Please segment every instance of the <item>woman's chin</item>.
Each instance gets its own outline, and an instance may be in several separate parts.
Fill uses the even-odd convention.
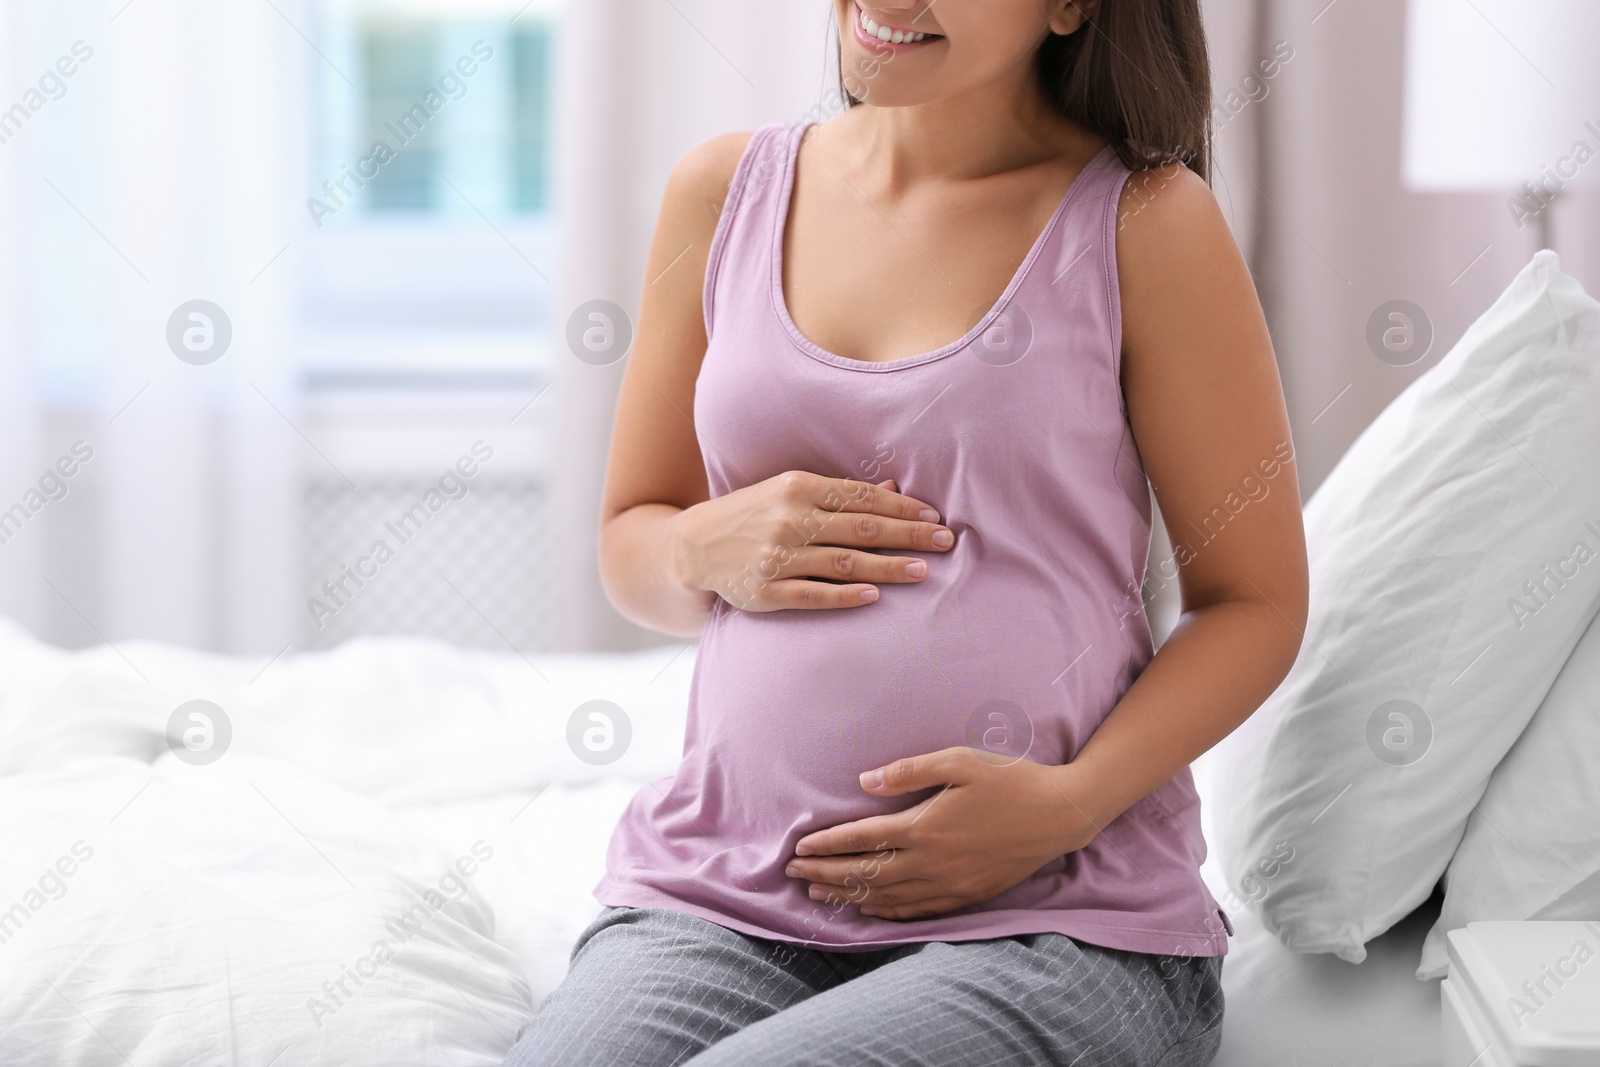
[[[858,73],[848,73],[845,84],[862,104],[880,107],[906,107],[929,103],[944,94],[933,93],[931,85],[925,88],[918,84],[919,80],[900,79],[898,84],[885,80],[881,74],[876,78],[867,78]]]

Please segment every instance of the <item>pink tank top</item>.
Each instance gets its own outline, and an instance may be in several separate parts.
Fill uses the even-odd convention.
[[[861,791],[858,774],[901,758],[964,744],[1053,765],[1071,760],[1151,658],[1152,642],[1140,593],[1151,531],[1147,483],[1124,409],[1119,376],[1121,329],[1115,258],[1117,196],[1129,173],[1108,145],[1075,180],[998,301],[960,339],[927,354],[868,363],[826,352],[801,334],[786,311],[781,282],[781,245],[804,121],[756,130],[737,168],[709,253],[703,303],[709,343],[697,381],[694,418],[713,497],[793,469],[874,482],[894,477],[902,491],[934,505],[958,539],[950,552],[930,555],[928,576],[918,584],[884,585],[877,603],[856,609],[754,613],[717,600],[696,658],[683,759],[676,775],[649,783],[634,797],[614,833],[596,898],[604,904],[676,909],[755,936],[841,951],[1052,932],[1111,948],[1159,954],[1223,955],[1231,929],[1197,871],[1205,855],[1197,794],[1187,769],[1135,804],[1082,850],[1050,862],[1026,881],[987,903],[924,921],[891,921],[809,899],[806,883],[783,874],[798,839],[824,827],[910,807],[931,793],[883,800]]]

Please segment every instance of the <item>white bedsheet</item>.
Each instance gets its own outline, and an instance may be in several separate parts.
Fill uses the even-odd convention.
[[[514,836],[527,827],[559,832],[560,819],[495,810],[493,798],[554,783],[555,790],[620,774],[636,779],[671,771],[680,745],[687,670],[674,671],[681,647],[630,656],[542,657],[538,660],[468,653],[423,641],[361,641],[329,653],[250,662],[133,641],[69,654],[0,623],[0,901],[0,1062],[7,1067],[67,1067],[274,1064],[284,1067],[497,1066],[536,1002],[520,972],[525,958],[549,961],[539,981],[558,981],[580,887],[541,878]],[[633,721],[634,745],[608,769],[582,762],[567,747],[567,718],[576,706],[595,697],[619,702]],[[214,763],[193,767],[167,750],[166,729],[173,709],[197,697],[217,704],[232,726],[232,744]],[[487,813],[446,848],[396,814],[396,806],[423,801]],[[518,888],[497,916],[478,883]],[[604,849],[604,836],[576,834],[557,848],[575,856],[582,842]]]
[[[1357,966],[1328,955],[1308,956],[1290,952],[1249,913],[1234,918],[1237,936],[1230,942],[1230,954],[1224,965],[1224,986],[1227,999],[1223,1043],[1215,1067],[1287,1067],[1331,1064],[1335,1067],[1437,1067],[1441,1062],[1439,981],[1418,981],[1414,976],[1422,942],[1438,911],[1437,902],[1425,906],[1369,945],[1369,958]]]
[[[73,760],[58,770],[0,777],[0,940],[0,1062],[70,1067],[269,1063],[331,1067],[498,1063],[532,1001],[511,952],[496,940],[493,914],[466,874],[494,857],[483,845],[450,855],[385,808],[286,763],[240,755],[225,776],[164,757],[151,764],[112,755]]]
[[[1215,1067],[1436,1067],[1441,1062],[1439,982],[1417,980],[1414,973],[1424,937],[1439,909],[1434,899],[1368,945],[1368,958],[1358,966],[1329,955],[1306,955],[1286,949],[1228,887],[1220,864],[1213,855],[1201,870],[1216,899],[1225,903],[1235,930],[1223,968],[1226,1007],[1223,1042]],[[1227,788],[1208,755],[1195,764],[1194,772],[1203,807],[1203,823],[1208,841],[1216,836],[1213,821],[1220,805],[1209,803],[1217,790]]]
[[[462,652],[424,641],[372,640],[267,664],[135,643],[71,654],[42,646],[0,622],[0,847],[21,860],[0,866],[0,910],[12,904],[80,837],[107,842],[0,950],[0,1035],[10,1064],[72,1065],[198,1063],[269,1062],[268,1039],[288,1035],[298,1043],[282,1064],[496,1064],[521,1018],[561,980],[573,938],[599,910],[589,891],[601,873],[609,831],[635,789],[676,764],[692,653],[675,646],[636,655],[521,657]],[[1411,977],[1427,921],[1401,924],[1359,966],[1287,952],[1244,913],[1230,911],[1238,933],[1224,971],[1228,1010],[1220,1067],[1420,1067],[1438,1062],[1438,988]],[[356,960],[401,903],[414,900],[474,847],[493,851],[432,921],[406,965],[386,966],[319,1028],[305,1002]],[[166,754],[163,733],[171,709],[199,696],[225,707],[235,727],[234,749],[210,767],[187,767]],[[631,750],[609,768],[582,763],[566,748],[566,719],[580,702],[614,699],[635,726]],[[169,1050],[205,1044],[209,1057],[175,1060]]]

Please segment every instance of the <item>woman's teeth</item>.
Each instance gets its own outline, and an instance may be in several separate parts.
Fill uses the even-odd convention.
[[[868,36],[873,36],[882,41],[893,43],[902,43],[920,41],[925,39],[930,35],[923,32],[908,32],[880,25],[866,15],[864,11],[860,14],[860,24]]]

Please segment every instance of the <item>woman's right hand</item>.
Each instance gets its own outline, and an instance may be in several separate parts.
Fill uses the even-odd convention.
[[[884,550],[946,552],[954,543],[954,533],[940,524],[938,512],[926,503],[898,493],[892,480],[874,484],[798,471],[790,471],[687,508],[672,518],[674,579],[685,587],[713,592],[737,608],[754,611],[859,607],[877,600],[879,583],[915,583],[927,575],[927,560],[879,553]]]

